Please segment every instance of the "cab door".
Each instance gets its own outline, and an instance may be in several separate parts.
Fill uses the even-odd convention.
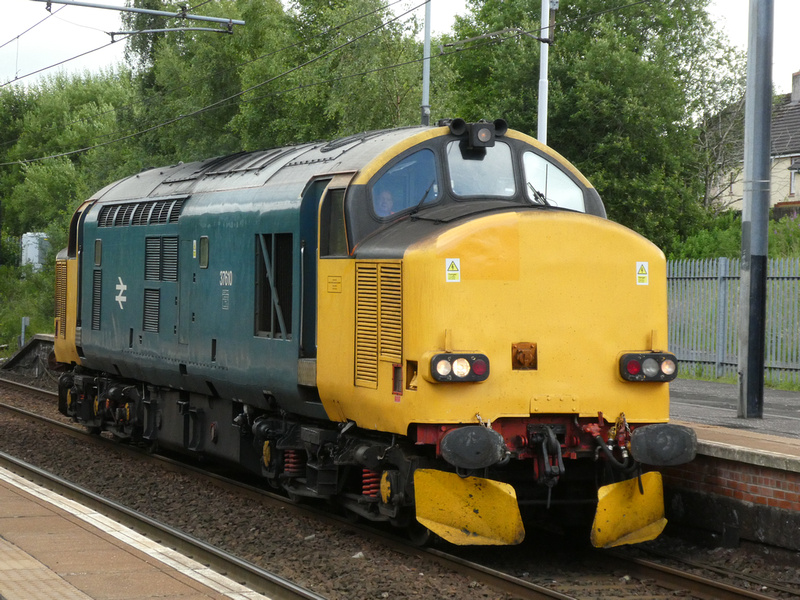
[[[354,173],[334,175],[327,183],[319,204],[317,237],[318,241],[314,258],[316,262],[316,327],[317,385],[335,380],[352,385],[354,341],[354,261],[350,255],[345,214],[345,201],[347,189]],[[320,395],[328,415],[333,419],[344,419],[337,401],[330,401],[330,394],[323,395],[320,389]]]

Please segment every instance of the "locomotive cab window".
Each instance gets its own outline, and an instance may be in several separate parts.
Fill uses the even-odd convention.
[[[424,205],[435,203],[439,197],[440,192],[436,169],[435,155],[430,149],[423,149],[407,157],[392,167],[372,186],[372,207],[375,215],[381,219],[391,219],[392,215]]]
[[[348,256],[348,248],[344,212],[345,189],[333,189],[326,192],[320,212],[320,234],[319,249],[321,257],[332,256]]]
[[[532,152],[526,152],[523,156],[523,163],[525,174],[527,198],[533,203],[554,206],[582,212],[586,212],[583,191],[570,177],[557,166],[544,158]]]
[[[469,148],[466,141],[450,142],[447,147],[447,161],[453,193],[460,197],[485,196],[511,198],[516,192],[516,188],[511,150],[507,144],[499,141],[492,147]]]

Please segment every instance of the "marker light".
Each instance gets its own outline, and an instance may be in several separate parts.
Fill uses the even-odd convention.
[[[436,364],[436,371],[438,375],[442,377],[446,377],[450,374],[452,370],[452,366],[448,359],[440,359]]]
[[[488,357],[481,354],[449,353],[435,354],[431,360],[431,375],[436,382],[472,382],[483,381],[488,378],[490,369]]]
[[[674,380],[677,375],[677,360],[675,356],[669,353],[632,353],[623,355],[620,360],[619,371],[622,378],[627,381],[648,382],[646,381],[664,382]]]
[[[470,372],[470,364],[466,358],[461,357],[453,361],[453,372],[455,376],[461,379],[468,376]]]
[[[674,374],[677,369],[677,365],[674,361],[670,359],[665,359],[661,364],[661,370],[664,374],[669,376]]]
[[[656,360],[652,358],[648,358],[643,361],[642,366],[642,370],[647,378],[652,378],[658,375],[660,371],[659,365]]]

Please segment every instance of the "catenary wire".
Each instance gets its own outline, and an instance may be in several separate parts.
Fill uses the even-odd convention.
[[[1,49],[12,42],[18,39],[38,26],[48,19],[52,17],[57,13],[64,9],[68,5],[64,5],[59,8],[55,11],[49,14],[45,17],[24,31],[1,45],[0,44],[0,49]]]
[[[379,12],[390,8],[404,0],[394,0],[385,6],[357,16],[342,23],[333,26],[315,35],[265,54],[228,68],[227,70],[237,69],[261,60],[272,57],[282,52],[287,51],[300,45],[335,32],[350,24]],[[93,119],[116,111],[119,109],[132,108],[133,102],[119,107],[115,107],[88,117],[83,117],[58,126],[63,127]],[[136,101],[137,105],[148,105],[166,96],[168,92],[160,92],[156,95],[160,98],[149,97]],[[170,91],[172,93],[197,84],[197,82],[187,82]],[[12,140],[0,142],[0,147],[10,146],[21,139],[18,137]],[[207,0],[193,9],[201,6],[212,0]],[[15,83],[15,80],[7,83]]]
[[[228,97],[184,115],[179,116],[136,132],[102,143],[62,153],[31,159],[0,163],[0,166],[5,166],[25,164],[77,154],[125,140],[153,131],[174,123],[221,107],[228,101],[238,98],[244,94],[276,80],[320,59],[356,41],[426,3],[425,2],[374,29],[293,68],[272,78],[268,79]],[[269,96],[282,94],[297,90],[373,73],[424,61],[424,57],[384,67],[374,69],[361,73],[342,76],[319,82],[297,86],[292,88],[242,101],[249,102]],[[467,50],[500,43],[507,40],[517,38],[526,34],[538,32],[545,28],[526,31],[518,31],[503,39],[492,39],[458,50],[447,53],[441,52],[436,58],[462,52]],[[655,0],[639,0],[627,5],[601,11],[555,24],[563,25],[589,19],[610,12],[618,12],[637,5],[650,3]]]
[[[0,163],[0,166],[7,166],[13,164],[21,164],[76,154],[107,145],[116,141],[122,141],[136,135],[143,134],[156,129],[205,112],[223,105],[229,101],[238,98],[251,91],[290,74],[335,52],[398,20],[407,14],[413,11],[426,3],[424,2],[362,34],[282,73],[218,101],[189,113],[175,117],[159,124],[120,138],[92,146],[38,159],[23,160],[6,163]]]

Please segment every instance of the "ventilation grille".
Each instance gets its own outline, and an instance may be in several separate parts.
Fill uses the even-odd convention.
[[[92,330],[100,330],[101,320],[102,279],[102,270],[93,270],[92,306],[91,325]]]
[[[401,264],[380,264],[380,293],[379,297],[380,303],[380,359],[386,361],[397,363],[402,360],[402,277]]]
[[[376,388],[378,380],[378,361],[397,363],[402,361],[402,268],[400,263],[383,263],[357,262],[356,267],[356,329],[355,352],[355,383],[359,386]]]
[[[160,302],[160,290],[156,289],[144,289],[144,303],[143,330],[148,332],[159,333]]]
[[[177,223],[186,199],[182,198],[162,200],[151,200],[132,203],[102,206],[98,218],[98,227],[117,227],[137,225],[149,225],[171,223]]]
[[[162,280],[169,281],[177,281],[178,277],[178,237],[164,237],[162,240]]]
[[[356,287],[357,291],[356,302],[355,361],[355,385],[365,387],[377,387],[378,339],[378,270],[376,264],[368,263],[357,263],[356,278]]]
[[[169,237],[148,237],[145,241],[145,280],[152,281],[178,281],[178,237],[174,236]]]
[[[66,305],[67,283],[67,265],[66,261],[57,261],[56,266],[56,297],[55,316],[58,321],[58,331],[55,333],[62,339],[66,339]]]
[[[145,252],[145,280],[154,281],[160,280],[161,270],[161,238],[147,238],[145,242],[146,243]]]

